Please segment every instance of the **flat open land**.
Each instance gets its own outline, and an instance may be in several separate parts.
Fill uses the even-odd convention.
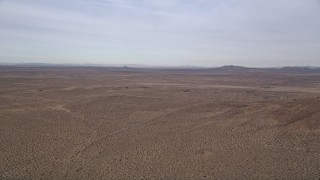
[[[163,70],[119,68],[61,67],[6,67],[2,66],[0,73],[0,179],[217,179],[320,179],[320,73],[260,72],[212,72],[208,70]]]

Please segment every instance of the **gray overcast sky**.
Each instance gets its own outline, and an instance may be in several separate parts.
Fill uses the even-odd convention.
[[[63,63],[127,64],[217,66],[229,64],[255,67],[270,66],[320,65],[320,0],[0,0],[0,62],[38,62]]]

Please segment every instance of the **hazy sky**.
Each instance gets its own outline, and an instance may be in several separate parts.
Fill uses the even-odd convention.
[[[61,63],[90,63],[115,64],[176,65],[220,66],[228,64],[248,66],[320,65],[320,0],[0,0],[0,62],[38,62]]]

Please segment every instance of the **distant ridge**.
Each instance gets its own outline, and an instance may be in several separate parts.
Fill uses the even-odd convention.
[[[248,69],[248,68],[243,66],[229,65],[224,65],[226,66],[217,67],[217,69]]]
[[[104,64],[64,64],[42,63],[0,63],[0,66],[23,67],[81,67],[85,67],[114,68],[120,70],[124,70],[128,71],[133,70],[138,71],[139,69],[162,70],[175,71],[182,72],[186,71],[191,72],[198,72],[205,71],[203,72],[222,73],[236,73],[257,72],[263,72],[286,73],[320,73],[320,67],[312,66],[295,66],[275,67],[265,68],[251,67],[247,67],[235,65],[228,65],[217,67],[206,67],[189,65],[181,66],[158,66],[131,64],[106,65]]]
[[[295,72],[320,72],[320,67],[314,67],[307,66],[303,67],[285,67],[281,68],[282,71]]]
[[[239,66],[229,65],[224,66],[211,69],[214,71],[235,72],[278,72],[297,73],[320,73],[320,67],[306,66],[289,66],[283,67],[265,68],[254,68]]]
[[[230,65],[226,65],[224,66],[213,68],[214,69],[220,71],[227,71],[232,72],[243,71],[247,71],[252,70],[257,68],[251,68],[240,66]]]

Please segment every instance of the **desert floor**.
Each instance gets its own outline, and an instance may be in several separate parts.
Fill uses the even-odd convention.
[[[196,71],[152,70],[132,70],[128,68],[66,68],[60,67],[27,68],[1,67],[0,75],[0,179],[218,179],[320,179],[320,74],[298,74],[257,72],[251,73],[230,72],[222,73],[215,73]]]

